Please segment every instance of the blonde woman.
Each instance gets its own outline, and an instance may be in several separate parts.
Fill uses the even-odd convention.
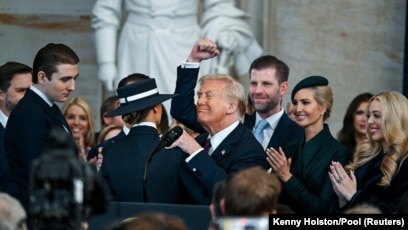
[[[276,174],[282,183],[282,191],[279,202],[288,206],[297,214],[318,213],[327,213],[336,199],[328,174],[330,162],[335,161],[346,163],[347,155],[347,149],[334,138],[331,133],[329,127],[325,122],[330,117],[333,100],[332,90],[328,84],[328,80],[324,77],[318,76],[310,76],[300,81],[294,88],[291,96],[295,121],[299,126],[304,128],[304,135],[301,140],[291,148],[286,148],[284,152],[282,148],[277,149],[271,148],[267,149],[267,160],[271,167],[271,171]]]
[[[367,118],[367,126],[366,130],[368,139],[363,141],[357,148],[352,162],[343,168],[340,163],[334,162],[331,164],[329,174],[334,190],[338,197],[338,202],[335,209],[345,210],[355,206],[361,203],[367,203],[376,206],[385,214],[394,213],[403,196],[408,190],[408,161],[406,161],[408,154],[408,99],[398,92],[386,91],[376,95],[369,100],[366,112]]]
[[[94,134],[95,129],[94,126],[94,119],[90,103],[86,99],[82,97],[77,96],[71,98],[67,101],[65,103],[62,108],[62,112],[75,139],[78,151],[78,155],[82,158],[86,159],[86,156],[89,150],[95,145]]]

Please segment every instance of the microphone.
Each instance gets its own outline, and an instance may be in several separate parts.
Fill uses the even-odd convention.
[[[145,161],[144,168],[143,178],[142,179],[143,199],[145,203],[148,202],[147,193],[146,182],[147,184],[147,177],[148,167],[153,155],[163,148],[168,147],[172,144],[182,135],[183,131],[183,129],[179,126],[175,126],[175,127],[169,130],[163,134],[159,142],[151,152],[150,152]]]
[[[165,147],[169,147],[172,144],[180,137],[183,132],[183,129],[179,126],[175,126],[175,127],[169,130],[164,134],[162,136],[159,142],[155,148],[152,153],[156,152],[161,149]]]

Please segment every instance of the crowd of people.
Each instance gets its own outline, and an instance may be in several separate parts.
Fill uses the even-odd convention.
[[[75,155],[94,166],[108,200],[119,202],[138,202],[201,205],[209,205],[212,215],[211,229],[221,217],[254,216],[261,218],[274,213],[316,214],[354,213],[363,208],[376,213],[392,214],[405,210],[408,187],[408,167],[405,161],[408,156],[408,99],[397,91],[384,91],[377,94],[362,93],[352,100],[344,116],[343,127],[335,138],[326,122],[332,112],[333,92],[327,78],[319,75],[305,77],[294,86],[291,92],[291,111],[286,111],[282,105],[283,98],[289,91],[289,66],[275,56],[263,55],[253,61],[249,70],[250,85],[248,90],[238,81],[229,75],[211,73],[199,78],[200,64],[221,54],[214,40],[203,38],[196,41],[185,61],[174,67],[177,71],[176,85],[173,94],[162,94],[158,89],[157,80],[141,73],[131,74],[120,79],[115,96],[106,99],[101,106],[101,130],[97,133],[89,101],[82,97],[69,97],[75,87],[78,71],[79,58],[71,48],[63,44],[48,44],[40,49],[34,59],[32,68],[20,63],[8,62],[0,67],[0,193],[9,194],[0,196],[0,220],[7,205],[16,210],[7,223],[20,224],[27,214],[29,228],[35,225],[35,220],[30,219],[30,171],[32,162],[47,149],[50,129],[57,126],[69,134],[72,145],[76,147]],[[138,229],[136,225],[172,217],[146,214],[122,224],[120,229]],[[174,139],[168,131],[171,127],[163,102],[171,100],[171,117],[184,130]],[[254,112],[248,115],[246,107],[248,94]],[[185,229],[176,217],[177,229]],[[23,207],[12,205],[13,199]],[[61,110],[55,103],[63,103]]]

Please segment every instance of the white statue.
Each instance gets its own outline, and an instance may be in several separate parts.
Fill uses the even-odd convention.
[[[263,52],[253,35],[248,24],[248,15],[234,6],[234,0],[96,0],[93,9],[92,26],[94,34],[98,67],[98,78],[103,82],[106,89],[112,91],[116,89],[118,81],[130,74],[137,72],[145,74],[156,79],[160,93],[173,93],[175,88],[176,68],[188,55],[195,41],[202,37],[206,37],[216,42],[221,53],[218,57],[202,63],[200,70],[201,74],[218,73],[227,73],[232,68],[238,77],[246,75],[251,62]]]

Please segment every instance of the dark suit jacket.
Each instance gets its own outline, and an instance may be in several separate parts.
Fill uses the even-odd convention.
[[[228,176],[247,168],[257,166],[266,169],[268,168],[266,160],[266,155],[262,147],[249,130],[240,123],[221,143],[213,152],[210,157],[207,150],[202,150],[187,163],[188,167],[194,175],[198,178],[208,191],[213,191],[213,188],[217,181],[225,180]],[[208,133],[199,135],[196,139],[203,147],[208,137]]]
[[[174,92],[180,95],[173,98],[171,103],[171,115],[177,120],[188,127],[200,133],[204,133],[206,132],[200,124],[198,123],[196,109],[194,105],[194,91],[198,76],[199,69],[195,68],[184,68],[178,67],[177,72],[176,90]],[[293,145],[293,142],[297,142],[304,136],[304,129],[300,127],[288,117],[286,113],[284,113],[280,120],[268,145],[268,148],[272,147],[276,149],[280,146],[285,150],[288,145]],[[254,114],[245,117],[244,124],[251,132],[255,124],[256,115]]]
[[[175,93],[180,94],[171,100],[171,108],[170,110],[171,116],[181,123],[199,133],[206,133],[202,126],[198,123],[197,119],[197,115],[196,108],[194,102],[195,87],[197,83],[199,68],[181,68],[180,65],[177,69],[177,76]]]
[[[28,186],[30,170],[32,161],[42,153],[46,147],[49,141],[48,134],[50,129],[55,126],[62,127],[62,124],[54,110],[39,96],[31,90],[27,90],[24,97],[20,101],[13,110],[9,117],[5,132],[5,144],[6,156],[9,164],[10,170],[15,180],[16,187],[16,191],[14,195],[22,204],[26,209],[28,206]]]
[[[98,152],[99,147],[105,147],[105,146],[115,142],[125,137],[126,137],[126,135],[123,130],[119,133],[119,134],[111,138],[100,143],[96,145],[90,149],[87,155],[87,159],[88,161],[94,157],[95,157],[98,155],[99,151]]]
[[[334,192],[328,174],[331,161],[336,161],[344,165],[348,157],[348,150],[331,135],[328,125],[325,125],[323,130],[310,140],[304,144],[304,137],[298,145],[294,145],[294,151],[290,151],[289,155],[294,152],[292,156],[291,172],[293,176],[285,183],[283,183],[279,203],[285,204],[289,206],[298,214],[328,213],[333,205],[336,201],[337,197]]]
[[[219,181],[224,179],[231,174],[252,166],[259,166],[265,169],[267,168],[266,156],[262,147],[257,141],[251,132],[243,124],[239,124],[223,141],[210,157],[206,151],[202,151],[186,164],[190,169],[198,178],[208,191],[212,192],[214,184]],[[180,95],[173,98],[171,104],[171,114],[174,118],[190,128],[202,133],[196,139],[203,147],[208,135],[208,134],[197,121],[196,107],[194,105],[194,90],[197,82],[198,74],[198,69],[191,69],[178,67],[177,72],[177,77],[175,93]]]
[[[105,146],[103,151],[104,159],[99,174],[105,190],[110,199],[122,202],[143,202],[143,188],[142,181],[144,170],[145,161],[147,157],[159,142],[159,134],[157,130],[148,126],[137,126],[132,128],[127,136],[111,144]],[[210,200],[210,193],[206,193],[200,185],[198,180],[190,173],[185,165],[185,159],[187,154],[183,153],[178,147],[173,149],[163,149],[154,154],[148,168],[147,181],[147,190],[148,201],[153,203],[198,204],[208,204]]]
[[[9,169],[9,166],[6,157],[5,153],[4,138],[4,134],[5,130],[2,124],[0,124],[0,192],[4,192],[6,193],[13,194],[15,191],[15,187],[13,179]]]

